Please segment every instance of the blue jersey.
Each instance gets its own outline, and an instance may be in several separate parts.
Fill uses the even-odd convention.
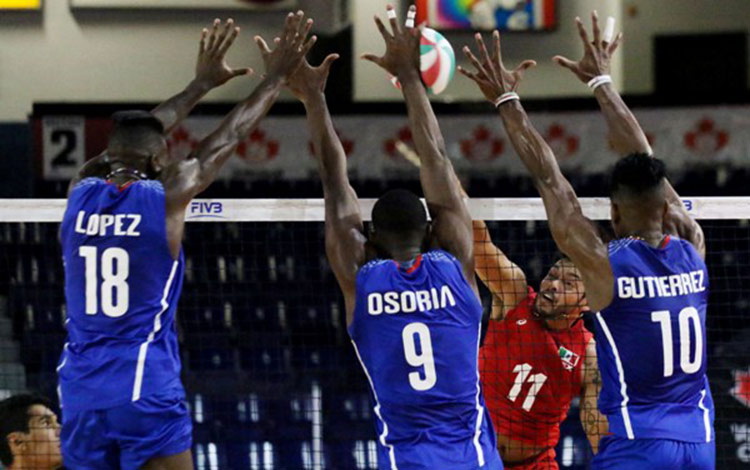
[[[451,255],[443,251],[432,251],[417,258],[413,265],[407,269],[390,260],[374,260],[361,268],[356,279],[356,303],[353,321],[349,330],[355,349],[371,385],[379,440],[379,465],[381,469],[433,469],[474,470],[479,468],[502,469],[497,453],[495,433],[485,406],[478,373],[478,355],[482,310],[479,300],[464,277],[460,263]]]
[[[690,242],[668,236],[660,247],[654,248],[641,240],[632,238],[613,241],[609,246],[609,258],[615,278],[613,302],[597,316],[597,351],[603,386],[599,399],[599,409],[608,417],[610,432],[627,439],[653,438],[698,443],[713,440],[713,402],[706,374],[706,311],[709,287],[706,265]]]
[[[61,400],[64,409],[73,411],[111,408],[166,390],[181,389],[179,356],[174,317],[183,279],[183,257],[173,260],[167,242],[164,189],[159,181],[138,181],[121,188],[97,178],[86,178],[71,191],[61,227],[61,239],[64,263],[68,337],[58,366]]]

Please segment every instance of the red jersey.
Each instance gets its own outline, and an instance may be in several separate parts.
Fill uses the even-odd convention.
[[[510,311],[502,321],[490,321],[484,344],[480,351],[479,365],[486,403],[497,432],[514,440],[547,447],[554,447],[559,439],[559,425],[566,417],[572,399],[580,395],[586,347],[593,335],[584,328],[582,321],[578,321],[569,329],[557,331],[548,330],[542,321],[533,316],[533,306],[537,293],[529,286],[529,295]]]

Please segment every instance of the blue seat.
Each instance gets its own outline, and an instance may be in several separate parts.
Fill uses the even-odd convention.
[[[245,371],[253,378],[257,380],[267,380],[275,382],[288,378],[288,372],[289,352],[288,348],[280,344],[269,341],[265,344],[257,341],[250,343],[241,343],[239,348],[240,366]]]
[[[183,352],[187,357],[186,363],[189,369],[194,370],[223,371],[234,370],[236,367],[236,362],[234,350],[231,345],[231,338],[226,334],[194,334],[188,336],[182,347]]]

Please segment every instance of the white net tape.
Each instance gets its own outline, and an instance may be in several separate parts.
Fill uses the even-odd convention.
[[[324,199],[195,199],[188,207],[185,218],[189,221],[218,222],[270,222],[277,221],[300,222],[320,222],[324,220]],[[541,199],[537,198],[472,198],[468,202],[472,217],[477,220],[527,221],[547,219]],[[66,205],[66,199],[0,199],[0,222],[60,222]],[[715,220],[750,219],[750,197],[696,197],[683,199],[686,208],[697,219]],[[594,220],[607,220],[609,216],[609,198],[581,198],[580,202],[585,215]],[[375,199],[360,199],[362,214],[365,221],[369,219]]]

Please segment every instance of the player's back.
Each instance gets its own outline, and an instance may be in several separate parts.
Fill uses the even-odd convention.
[[[597,316],[597,350],[603,385],[598,407],[609,418],[610,432],[627,439],[665,439],[698,443],[712,441],[713,403],[706,375],[706,333],[705,324],[709,282],[705,263],[690,243],[675,237],[667,237],[660,247],[654,248],[639,239],[632,238],[613,241],[609,246],[609,257],[615,278],[613,302]]]
[[[182,283],[183,268],[182,253],[177,261],[172,258],[167,239],[164,189],[159,181],[138,181],[120,188],[99,178],[89,178],[80,182],[71,192],[61,228],[61,239],[65,269],[68,339],[58,365],[62,407],[72,410],[101,409],[120,405],[159,392],[181,388],[179,377],[180,365],[174,321],[174,314]]]
[[[379,454],[380,468],[389,469],[401,468],[416,469],[450,468],[456,470],[484,468],[502,468],[497,455],[495,434],[485,408],[479,380],[477,360],[482,309],[476,295],[463,276],[461,265],[453,256],[443,251],[432,251],[417,258],[410,268],[403,267],[391,260],[375,260],[362,267],[358,273],[356,305],[350,333],[358,355],[370,381],[375,401],[376,424],[380,438]]]

